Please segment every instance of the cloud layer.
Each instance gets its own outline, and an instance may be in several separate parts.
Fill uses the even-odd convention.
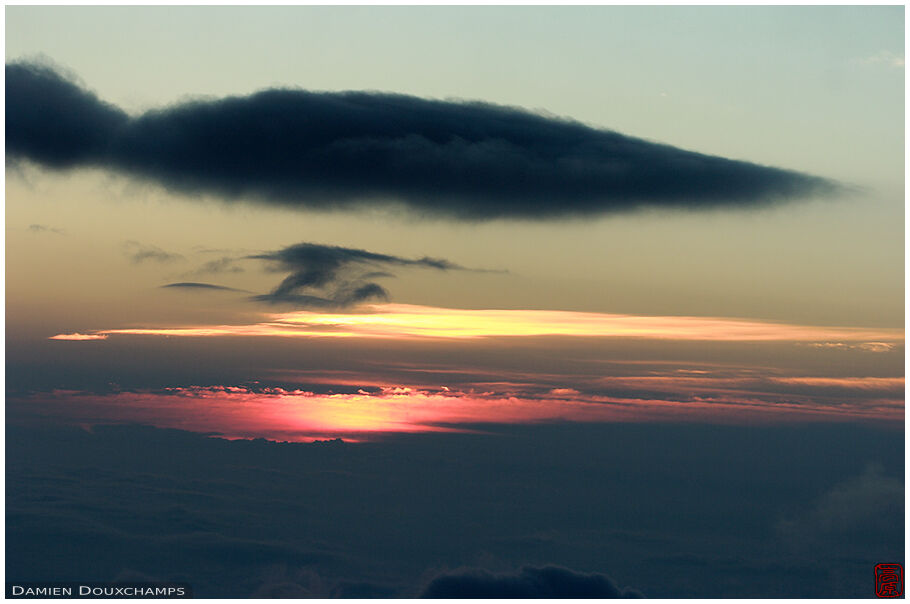
[[[648,424],[531,424],[478,432],[403,435],[378,442],[298,444],[225,440],[192,433],[135,426],[54,427],[51,417],[36,414],[33,428],[7,420],[7,547],[6,575],[11,582],[59,576],[76,580],[136,580],[138,574],[164,581],[191,581],[196,598],[235,598],[239,596],[414,597],[443,569],[479,567],[493,573],[551,566],[606,572],[620,586],[630,585],[655,598],[864,598],[872,591],[871,569],[877,561],[904,559],[903,515],[886,534],[861,532],[791,553],[773,527],[782,513],[829,500],[827,494],[850,486],[870,463],[883,462],[876,484],[903,483],[903,430],[877,430],[853,424],[785,427]],[[868,502],[900,497],[894,489],[874,487]]]
[[[696,153],[510,107],[474,102],[452,102],[373,92],[318,93],[295,89],[269,89],[249,96],[187,102],[133,116],[105,102],[48,67],[30,63],[6,64],[6,150],[11,159],[27,159],[51,168],[104,167],[161,183],[169,189],[309,208],[344,208],[367,204],[401,203],[417,214],[471,219],[564,217],[627,210],[647,206],[692,208],[748,205],[838,191],[838,184],[801,173]]]
[[[784,427],[647,424],[532,424],[476,433],[442,433],[402,436],[374,443],[281,444],[263,441],[230,441],[174,430],[156,430],[134,425],[63,429],[41,416],[32,428],[7,421],[7,547],[6,575],[11,582],[59,576],[76,580],[136,580],[138,574],[164,581],[191,581],[196,598],[235,598],[239,596],[414,597],[442,570],[476,566],[495,573],[531,566],[604,570],[621,586],[630,585],[656,598],[863,598],[872,591],[871,567],[878,561],[903,559],[903,515],[886,534],[861,532],[791,553],[774,527],[781,513],[826,500],[834,485],[850,486],[870,463],[884,461],[878,485],[903,483],[903,430],[876,430],[851,424]],[[903,496],[891,488],[872,488],[871,502]]]
[[[422,338],[468,339],[490,337],[519,337],[564,336],[583,338],[630,338],[661,341],[742,342],[791,342],[811,348],[857,350],[868,353],[888,353],[903,343],[903,329],[894,328],[834,327],[791,324],[717,317],[628,315],[586,312],[513,309],[455,309],[403,304],[371,304],[355,313],[320,313],[305,311],[265,314],[260,322],[234,325],[201,324],[192,326],[156,327],[136,327],[100,330],[93,333],[140,335],[187,336],[215,336],[376,337],[395,339]],[[341,264],[330,276],[308,276],[308,265],[298,259],[280,268],[295,271],[270,293],[259,298],[273,301],[294,300],[307,294],[297,294],[300,289],[313,287],[312,283],[339,284],[340,292],[347,292],[377,272],[357,274],[358,265]],[[319,299],[327,306],[339,303],[339,299]],[[325,265],[313,263],[319,270],[326,271]],[[350,280],[345,274],[354,275]]]

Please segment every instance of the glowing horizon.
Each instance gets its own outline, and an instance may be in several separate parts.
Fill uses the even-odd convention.
[[[818,421],[844,421],[903,422],[904,401],[890,392],[868,399],[859,405],[844,405],[822,399],[772,401],[757,392],[727,390],[681,400],[655,394],[645,399],[629,395],[596,395],[569,388],[556,388],[541,392],[513,392],[414,386],[382,386],[372,393],[361,389],[353,393],[319,393],[308,390],[276,387],[253,388],[242,386],[190,386],[151,391],[132,391],[103,394],[61,390],[15,399],[14,405],[82,424],[139,423],[219,435],[228,438],[262,438],[300,442],[315,438],[368,439],[379,433],[452,432],[482,430],[484,425],[553,422],[615,422],[672,421],[743,424]],[[840,385],[863,389],[862,380],[854,378]],[[897,380],[888,380],[887,386],[897,386]]]

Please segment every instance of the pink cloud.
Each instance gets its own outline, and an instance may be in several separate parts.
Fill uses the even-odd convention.
[[[52,417],[68,423],[142,423],[163,427],[218,433],[231,438],[263,437],[278,440],[302,441],[333,436],[361,440],[383,432],[458,431],[461,425],[552,422],[701,421],[724,423],[773,423],[797,421],[885,421],[903,425],[903,399],[894,398],[873,398],[849,405],[789,397],[771,399],[740,392],[727,392],[693,396],[681,401],[672,398],[593,395],[566,388],[541,393],[420,387],[403,385],[353,393],[335,394],[271,387],[253,389],[237,386],[178,387],[165,390],[103,394],[62,391],[32,395],[7,401],[19,417]]]

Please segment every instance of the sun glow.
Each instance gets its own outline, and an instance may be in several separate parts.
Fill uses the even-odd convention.
[[[890,380],[884,385],[891,389],[849,405],[826,397],[772,396],[751,389],[737,390],[721,387],[703,389],[701,394],[679,398],[653,389],[650,396],[617,390],[615,394],[592,394],[569,388],[516,391],[389,386],[347,393],[320,393],[276,387],[254,388],[235,386],[177,387],[156,391],[139,391],[104,394],[64,391],[37,393],[8,401],[8,414],[15,420],[17,411],[27,410],[60,420],[84,421],[85,416],[94,418],[97,423],[140,423],[217,434],[230,438],[262,437],[277,440],[300,441],[329,437],[362,440],[381,433],[481,430],[483,425],[547,422],[700,421],[731,423],[753,423],[803,421],[882,421],[903,424],[902,380]],[[860,379],[848,382],[847,387],[864,389]]]

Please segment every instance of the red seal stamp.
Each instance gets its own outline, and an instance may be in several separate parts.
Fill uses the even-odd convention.
[[[903,569],[900,563],[883,563],[875,565],[875,593],[877,597],[884,598],[897,598],[903,596],[904,590]]]

